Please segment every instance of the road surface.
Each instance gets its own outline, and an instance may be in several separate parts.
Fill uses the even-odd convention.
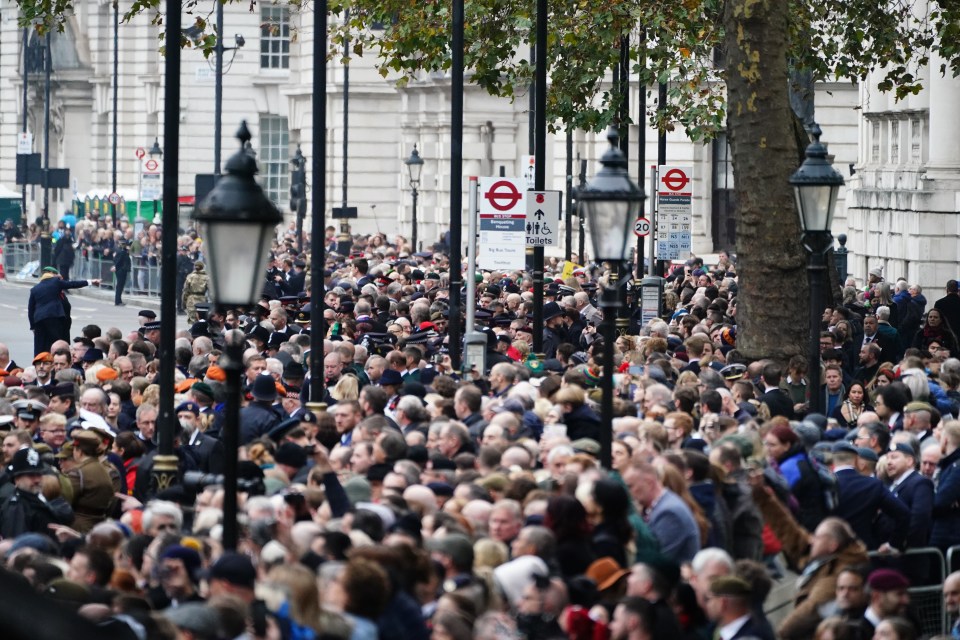
[[[69,295],[72,308],[72,327],[71,336],[80,335],[80,330],[88,324],[97,324],[103,329],[117,327],[125,334],[140,326],[137,317],[139,309],[150,308],[159,313],[159,300],[138,298],[127,296],[123,297],[127,306],[116,307],[113,303],[113,292],[107,290],[95,291],[95,287],[90,286],[83,289],[71,291]],[[31,282],[0,281],[0,341],[9,347],[12,359],[21,366],[29,364],[33,356],[33,335],[29,328],[27,317],[27,306]],[[186,316],[177,316],[177,330],[187,329]]]

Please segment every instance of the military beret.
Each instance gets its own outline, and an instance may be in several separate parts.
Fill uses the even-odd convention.
[[[858,457],[871,462],[876,462],[879,460],[879,456],[877,454],[874,450],[867,447],[857,447],[857,453]]]
[[[891,447],[891,451],[896,451],[915,458],[917,457],[917,453],[912,446],[904,442],[900,442],[892,445]]]
[[[867,579],[867,584],[872,591],[885,592],[908,589],[911,583],[904,574],[894,569],[882,568],[871,572]]]
[[[858,450],[850,443],[846,441],[841,441],[834,444],[832,451],[835,453],[847,453],[851,454],[858,455]]]
[[[581,438],[572,442],[571,445],[576,452],[585,453],[595,457],[600,454],[601,446],[596,440],[589,438]]]
[[[204,382],[195,382],[189,389],[196,394],[200,394],[211,399],[215,398],[214,397],[214,393],[210,385]]]
[[[922,401],[913,401],[904,406],[904,413],[910,413],[924,411],[931,413],[938,412],[933,406],[926,402]]]
[[[200,411],[200,406],[195,402],[191,401],[187,401],[180,404],[176,407],[175,413],[180,414],[178,413],[188,411],[199,417]]]

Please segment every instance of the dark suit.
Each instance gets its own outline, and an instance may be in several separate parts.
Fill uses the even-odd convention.
[[[906,545],[910,548],[927,546],[932,525],[932,513],[935,490],[932,481],[914,470],[901,483],[892,488],[893,493],[906,504],[910,512],[909,524],[907,530]],[[898,523],[900,527],[903,523]]]
[[[775,640],[775,636],[769,622],[758,620],[755,613],[746,622],[732,637],[733,640],[742,639]]]
[[[43,279],[31,289],[28,301],[28,320],[30,328],[34,333],[34,354],[48,351],[53,342],[57,340],[69,341],[70,321],[68,307],[65,303],[65,290],[87,287],[89,282],[85,280],[70,281],[54,276]]]
[[[113,262],[115,278],[115,305],[122,305],[122,295],[124,291],[129,274],[132,268],[132,263],[130,255],[125,244],[121,244],[114,256],[114,262]]]
[[[280,284],[280,288],[288,295],[296,295],[304,291],[305,281],[305,271],[293,269],[287,274],[286,281]]]
[[[880,540],[874,527],[874,522],[879,511],[896,522],[906,522],[910,516],[910,511],[904,502],[895,496],[876,478],[865,476],[853,469],[840,469],[836,474],[839,496],[839,503],[835,514],[846,520],[860,539],[871,550],[877,549],[883,542],[889,542],[893,547],[902,548],[907,532],[904,528],[898,527],[891,531],[888,540]]]
[[[762,404],[766,404],[770,411],[771,417],[782,416],[793,420],[794,416],[793,404],[788,394],[779,388],[774,388],[762,394],[759,399]]]
[[[935,302],[934,308],[940,311],[953,331],[955,335],[960,335],[960,295],[956,294],[948,294]]]
[[[215,474],[223,473],[225,454],[223,443],[218,440],[203,433],[198,433],[192,443],[183,445],[181,449],[184,453],[192,457],[198,469],[204,473]]]

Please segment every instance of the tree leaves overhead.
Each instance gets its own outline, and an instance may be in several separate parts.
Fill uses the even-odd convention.
[[[550,0],[548,59],[551,87],[548,96],[548,121],[563,129],[568,122],[582,129],[600,130],[613,120],[620,98],[611,87],[609,71],[617,61],[621,35],[629,35],[633,71],[647,87],[668,81],[668,105],[658,112],[655,99],[648,100],[650,120],[663,131],[682,126],[693,140],[707,139],[725,126],[724,70],[716,64],[723,40],[721,18],[724,0]],[[790,49],[793,66],[811,70],[817,79],[863,80],[870,71],[881,70],[880,87],[900,98],[921,90],[919,69],[936,53],[944,59],[936,71],[960,74],[960,6],[955,2],[928,3],[922,0],[791,0]],[[451,0],[329,0],[328,9],[335,16],[349,9],[349,21],[333,21],[330,40],[331,54],[342,55],[344,41],[349,37],[351,56],[376,56],[379,72],[403,85],[435,73],[448,73],[451,63],[450,46]],[[494,95],[516,100],[526,94],[534,73],[529,51],[535,30],[535,0],[465,0],[465,62],[470,80]],[[18,0],[21,24],[40,30],[63,29],[65,17],[73,11],[73,0]],[[184,45],[212,49],[208,21],[217,0],[186,0],[184,7],[204,30],[196,41],[183,40]],[[144,12],[162,24],[161,0],[136,0],[124,17],[126,21]],[[317,4],[303,0],[286,0],[292,11],[314,11]],[[227,0],[251,6],[250,0]]]

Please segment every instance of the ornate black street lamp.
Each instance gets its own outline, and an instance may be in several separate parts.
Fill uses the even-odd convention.
[[[802,233],[801,240],[808,255],[808,273],[810,289],[810,335],[808,367],[810,400],[809,412],[822,414],[824,410],[824,398],[821,392],[821,358],[819,340],[821,318],[824,307],[824,276],[826,269],[825,254],[832,245],[831,227],[839,190],[844,183],[843,178],[828,159],[826,147],[820,142],[821,128],[814,122],[808,130],[812,139],[806,150],[805,160],[789,179],[789,183],[794,189]]]
[[[193,216],[204,244],[213,303],[220,308],[249,307],[259,298],[262,276],[275,234],[275,228],[284,218],[254,179],[257,172],[256,159],[244,148],[252,137],[244,121],[237,134],[241,148],[227,161],[225,174],[201,203]],[[227,398],[223,440],[227,457],[224,469],[223,544],[225,549],[236,550],[238,536],[237,513],[237,453],[239,446],[239,423],[242,362],[244,344],[243,335],[231,330],[227,337],[224,356],[220,363],[226,374]]]
[[[412,247],[412,253],[419,251],[418,242],[418,226],[417,215],[418,189],[424,162],[419,153],[415,144],[412,153],[404,162],[407,167],[409,179],[409,183],[412,193],[411,241]]]
[[[618,146],[618,131],[611,126],[607,134],[610,147],[601,158],[601,168],[592,181],[577,191],[578,204],[590,227],[595,261],[608,263],[609,273],[614,279],[605,286],[602,296],[604,351],[602,381],[603,394],[600,461],[602,466],[609,469],[611,464],[613,401],[613,369],[616,315],[620,304],[614,280],[621,264],[627,259],[632,248],[633,226],[646,197],[644,190],[630,179],[626,158]]]

